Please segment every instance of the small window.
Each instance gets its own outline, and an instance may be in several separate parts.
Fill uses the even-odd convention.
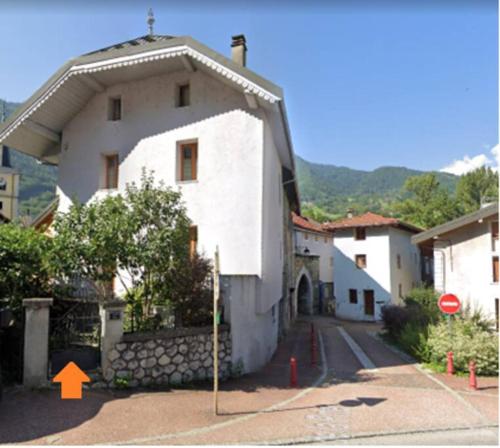
[[[309,237],[308,233],[305,233],[304,231],[304,239],[307,240],[309,239]]]
[[[499,238],[499,223],[500,222],[496,221],[491,223],[491,229],[492,245],[492,249],[495,253],[497,251]]]
[[[357,289],[349,289],[349,302],[352,304],[357,304],[358,302],[358,296]]]
[[[179,179],[182,181],[188,181],[197,180],[197,143],[190,143],[186,144],[180,144],[180,172]]]
[[[177,93],[176,106],[179,107],[185,107],[190,105],[190,88],[189,84],[182,84],[184,85],[179,85],[177,88]]]
[[[7,182],[4,178],[0,178],[0,190],[5,191],[7,187]]]
[[[399,298],[403,298],[403,293],[402,284],[399,284],[398,287],[398,294]]]
[[[360,255],[355,255],[355,260],[357,268],[362,269],[366,268],[367,266],[367,264],[366,255],[362,254]]]
[[[497,256],[493,257],[493,281],[494,283],[498,283],[499,281],[499,258],[500,257]]]
[[[109,189],[114,189],[118,187],[118,169],[119,165],[118,154],[112,155],[105,155],[105,177],[104,188]]]
[[[4,202],[0,201],[0,210],[4,209],[3,208],[3,203]]]
[[[397,254],[397,268],[400,269],[401,269],[401,255],[399,254]]]
[[[315,237],[315,241],[319,241],[319,238],[316,234]]]
[[[189,231],[189,249],[190,257],[193,258],[197,251],[197,245],[198,235],[197,226],[190,226]]]
[[[354,229],[354,232],[355,240],[365,240],[366,238],[366,229],[363,227],[358,227]]]
[[[333,257],[330,257],[329,259],[330,263],[330,267],[333,267],[334,261]]]
[[[115,97],[113,98],[109,98],[108,109],[108,120],[113,121],[120,121],[122,117],[122,108],[121,97]]]

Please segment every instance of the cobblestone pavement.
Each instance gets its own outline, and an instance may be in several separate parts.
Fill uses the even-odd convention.
[[[137,443],[143,444],[328,443],[364,443],[371,438],[382,443],[439,443],[460,436],[471,443],[484,444],[498,440],[498,378],[479,379],[480,390],[476,392],[469,392],[463,378],[448,378],[427,373],[399,357],[371,335],[379,329],[376,325],[342,322],[329,318],[312,318],[319,332],[320,364],[311,366],[309,320],[297,322],[292,331],[280,346],[271,363],[258,373],[224,383],[219,397],[220,411],[218,417],[213,414],[213,400],[209,383],[195,389],[177,390],[146,390],[133,392],[86,391],[82,401],[60,401],[57,391],[28,392],[20,390],[10,390],[0,405],[0,443],[67,444]],[[339,330],[339,326],[343,327],[374,365],[375,369],[365,369]],[[289,360],[292,355],[298,359],[299,389],[289,389]]]

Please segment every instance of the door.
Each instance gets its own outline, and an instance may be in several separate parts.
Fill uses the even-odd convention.
[[[364,309],[365,315],[372,316],[374,316],[374,291],[372,290],[364,290]]]

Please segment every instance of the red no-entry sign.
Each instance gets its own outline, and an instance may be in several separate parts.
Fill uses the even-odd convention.
[[[460,302],[457,296],[450,294],[444,294],[439,298],[438,303],[439,309],[446,314],[453,314],[457,313],[460,309]]]

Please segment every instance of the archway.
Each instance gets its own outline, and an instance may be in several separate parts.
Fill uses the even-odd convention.
[[[300,275],[297,288],[297,310],[299,314],[312,314],[313,308],[312,285],[310,280],[307,275],[304,273]]]

